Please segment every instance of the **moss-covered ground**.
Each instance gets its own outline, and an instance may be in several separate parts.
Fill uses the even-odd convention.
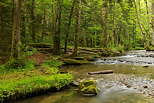
[[[34,62],[31,61],[33,60],[28,60],[24,61],[24,63],[19,66],[21,67],[16,69],[15,66],[21,64],[16,62],[22,62],[22,60],[17,61],[13,60],[13,62],[10,62],[0,66],[0,102],[8,102],[16,100],[22,98],[30,97],[35,95],[39,95],[46,92],[50,92],[58,90],[63,88],[64,87],[65,87],[72,81],[73,77],[72,75],[68,73],[62,74],[59,73],[59,69],[58,67],[62,65],[62,63],[58,61],[54,60],[46,60],[42,62],[39,66],[35,67],[36,66]],[[14,65],[10,63],[15,63]],[[13,68],[11,67],[12,65],[13,67]],[[23,65],[25,66],[22,66]]]

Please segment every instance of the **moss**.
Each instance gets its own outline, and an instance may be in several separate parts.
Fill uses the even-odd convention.
[[[80,60],[85,60],[85,58],[83,57],[74,57],[71,59]]]
[[[96,82],[93,80],[86,80],[81,82],[80,81],[79,88],[80,92],[83,94],[97,94],[98,92],[98,90],[96,86]]]
[[[64,63],[70,65],[78,65],[91,63],[89,61],[85,60],[81,60],[69,59],[64,59]]]
[[[63,65],[63,63],[59,61],[53,60],[47,60],[43,62],[42,65],[44,67],[48,66],[51,67],[59,67]]]
[[[97,87],[96,89],[95,85],[90,85],[90,86],[82,88],[81,91],[81,93],[86,94],[97,94],[98,92]]]
[[[0,102],[6,101],[9,100],[9,101],[14,100],[19,98],[23,98],[27,96],[29,96],[33,94],[38,94],[36,93],[48,91],[52,88],[56,88],[56,90],[58,90],[69,84],[72,80],[72,78],[73,78],[71,74],[57,74],[55,75],[50,75],[46,76],[44,75],[28,77],[23,78],[19,80],[13,79],[4,80],[0,82]]]
[[[146,51],[154,51],[154,46],[147,46],[145,47]]]

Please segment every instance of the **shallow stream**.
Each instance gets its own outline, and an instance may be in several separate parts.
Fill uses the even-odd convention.
[[[127,52],[129,53],[124,56],[115,57],[103,58],[99,59],[91,64],[83,65],[65,66],[60,69],[63,71],[67,71],[75,75],[75,81],[79,81],[83,79],[93,79],[97,81],[97,87],[99,88],[99,92],[97,96],[91,97],[85,97],[81,96],[77,89],[78,88],[72,87],[69,89],[58,92],[53,93],[40,96],[34,97],[27,99],[21,100],[14,103],[68,103],[154,103],[154,91],[154,52],[149,52],[145,51],[141,50],[143,51],[133,51]],[[111,74],[89,75],[88,72],[98,71],[102,71],[103,70],[113,70],[114,72],[115,73]]]

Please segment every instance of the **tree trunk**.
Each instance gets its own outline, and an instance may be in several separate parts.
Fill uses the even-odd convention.
[[[108,47],[108,40],[107,27],[107,0],[102,0],[103,4],[102,5],[102,46],[104,47]]]
[[[72,17],[74,9],[75,0],[74,0],[72,4],[70,13],[69,18],[67,31],[65,39],[65,49],[64,51],[66,54],[67,50],[67,46],[68,40],[68,36],[70,29]]]
[[[57,0],[56,11],[56,15],[54,29],[55,30],[53,40],[53,54],[55,55],[59,55],[60,53],[60,36],[61,28],[60,30],[61,18],[61,6],[62,0]]]
[[[22,14],[21,12],[21,42],[24,43],[26,42],[26,14],[25,16],[26,12],[26,7],[24,5],[25,1],[23,0],[22,3],[23,1],[22,5],[23,3],[21,10]]]
[[[35,18],[34,14],[35,4],[35,0],[32,0],[31,5],[31,34],[33,42],[36,42],[35,27]]]
[[[11,59],[18,58],[20,55],[20,29],[21,15],[21,10],[22,0],[13,0],[14,5],[13,14],[13,23],[12,38],[12,43],[11,54],[11,58],[10,56]]]
[[[154,1],[152,1],[152,44],[154,47]]]
[[[74,44],[74,51],[72,55],[72,56],[76,56],[78,53],[78,35],[79,35],[81,30],[80,26],[81,12],[81,0],[77,0],[77,9],[76,22],[76,30]]]

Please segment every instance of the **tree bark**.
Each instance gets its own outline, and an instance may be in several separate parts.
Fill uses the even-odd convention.
[[[12,43],[11,54],[10,59],[14,59],[19,57],[20,55],[20,30],[21,16],[21,10],[22,0],[13,0],[14,5],[13,12],[13,22],[12,37]]]
[[[55,30],[53,40],[53,54],[55,55],[59,55],[60,53],[60,36],[61,28],[60,30],[61,24],[61,6],[62,0],[57,0],[56,9],[56,15],[54,29]]]
[[[74,44],[74,51],[72,55],[72,56],[76,56],[78,53],[78,35],[79,35],[81,30],[80,26],[81,14],[81,0],[77,0],[77,9],[76,22],[76,30]]]
[[[107,27],[107,0],[102,0],[103,4],[102,5],[102,46],[104,47],[108,47],[108,40]]]
[[[35,27],[35,16],[34,12],[35,8],[35,0],[32,0],[31,5],[31,34],[33,42],[36,42]]]
[[[65,49],[64,51],[66,54],[67,50],[67,46],[68,40],[68,36],[70,29],[72,17],[74,9],[75,0],[74,0],[72,4],[71,9],[69,16],[68,26],[67,31],[65,38]]]

